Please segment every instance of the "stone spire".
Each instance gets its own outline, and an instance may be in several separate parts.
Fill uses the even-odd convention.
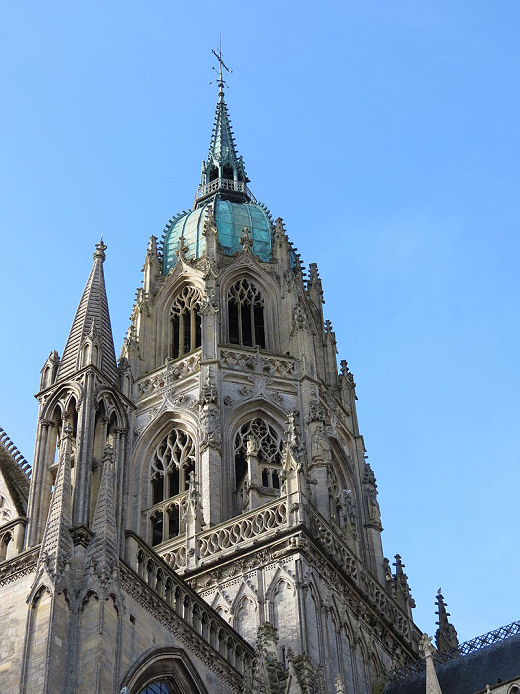
[[[101,239],[93,256],[94,263],[81,298],[67,341],[61,362],[58,369],[57,380],[62,380],[70,377],[80,368],[86,365],[83,361],[83,350],[87,362],[95,365],[112,382],[118,383],[117,368],[107,299],[104,278],[103,267],[106,247]]]
[[[67,423],[63,428],[63,433],[60,444],[59,463],[48,516],[39,555],[35,584],[43,573],[47,574],[53,584],[57,584],[65,573],[68,565],[72,560],[73,552],[73,541],[69,530],[72,524],[71,464],[72,428]]]
[[[115,513],[113,454],[112,448],[108,443],[104,449],[103,464],[103,472],[92,525],[93,537],[88,546],[85,561],[86,568],[91,570],[104,588],[116,577],[119,562],[117,529]]]
[[[436,644],[438,652],[444,652],[449,651],[454,652],[458,652],[459,642],[455,628],[448,620],[449,613],[446,610],[446,604],[440,588],[436,597],[437,610],[436,613],[439,617],[439,619],[436,623],[439,627],[436,632]]]

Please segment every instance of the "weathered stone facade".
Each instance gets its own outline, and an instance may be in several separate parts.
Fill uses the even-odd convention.
[[[36,445],[28,498],[16,509],[0,476],[0,491],[13,511],[0,519],[0,535],[13,527],[0,566],[0,598],[7,637],[0,641],[0,692],[60,692],[139,693],[162,681],[165,692],[300,692],[369,694],[383,689],[388,671],[418,659],[420,635],[412,620],[413,601],[399,556],[394,574],[383,556],[377,486],[357,423],[355,382],[345,360],[337,368],[335,335],[323,312],[323,290],[316,265],[311,264],[308,278],[280,218],[274,222],[249,192],[243,160],[236,154],[221,82],[212,142],[193,210],[168,221],[162,241],[150,238],[129,331],[116,364],[103,276],[105,247],[101,241],[61,360],[53,351],[42,368]]]

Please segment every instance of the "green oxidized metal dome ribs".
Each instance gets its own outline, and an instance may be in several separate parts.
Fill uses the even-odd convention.
[[[257,203],[244,202],[240,203],[224,200],[217,194],[202,205],[189,212],[183,214],[173,220],[166,233],[163,245],[163,271],[166,275],[178,260],[175,252],[178,248],[181,237],[188,248],[186,258],[197,259],[206,251],[205,238],[202,233],[208,205],[213,204],[219,239],[220,244],[226,254],[231,255],[242,250],[239,240],[243,233],[244,227],[248,226],[253,243],[252,252],[265,262],[270,261],[272,242],[272,223],[268,212]]]

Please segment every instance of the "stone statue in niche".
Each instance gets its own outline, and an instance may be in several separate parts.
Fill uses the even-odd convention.
[[[324,426],[322,422],[318,422],[311,438],[311,456],[313,464],[318,464],[329,463],[331,460],[331,454],[329,440]]]

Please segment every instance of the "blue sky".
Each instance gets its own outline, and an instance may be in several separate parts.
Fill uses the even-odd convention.
[[[90,267],[94,244],[102,233],[108,246],[105,270],[117,353],[126,330],[149,234],[160,235],[166,219],[191,205],[208,146],[216,98],[211,52],[222,30],[225,61],[232,67],[227,98],[239,150],[243,154],[255,196],[283,219],[306,264],[317,261],[324,287],[326,317],[334,322],[340,357],[347,359],[358,384],[360,425],[379,486],[385,556],[401,553],[417,604],[415,622],[430,633],[435,630],[434,597],[440,585],[462,641],[518,618],[519,369],[519,272],[520,87],[519,50],[520,6],[516,1],[402,1],[217,3],[32,1],[0,4],[0,188],[0,231],[4,253],[0,283],[2,310],[0,424],[31,460],[36,423],[39,371],[51,348],[61,353]]]

